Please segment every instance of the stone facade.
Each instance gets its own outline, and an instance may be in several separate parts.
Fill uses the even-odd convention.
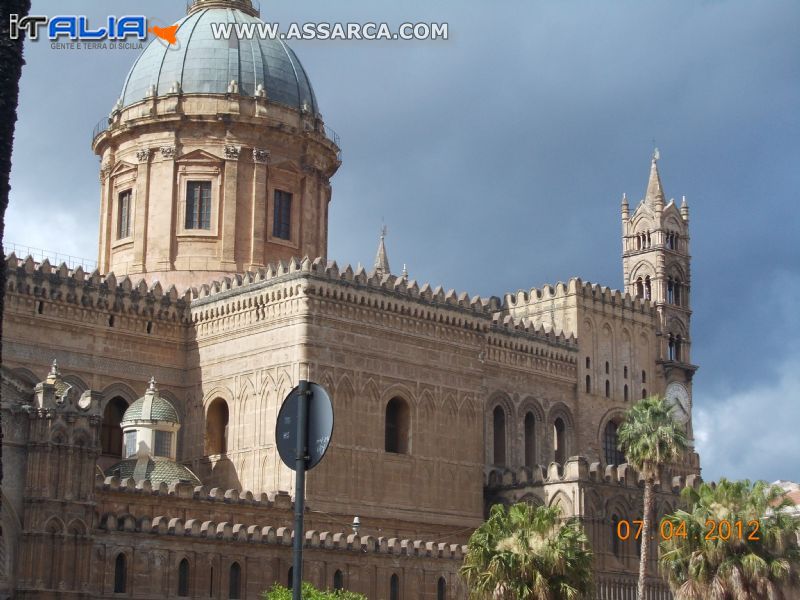
[[[383,240],[371,273],[327,260],[329,180],[339,166],[338,146],[327,136],[320,116],[271,101],[267,93],[186,93],[177,85],[116,110],[92,145],[101,159],[100,269],[92,273],[9,255],[2,365],[4,464],[0,590],[17,598],[73,598],[254,597],[275,582],[287,583],[291,556],[293,477],[277,456],[274,431],[280,402],[301,378],[316,381],[329,390],[337,417],[330,451],[307,479],[306,579],[326,588],[340,583],[375,600],[467,597],[457,574],[468,537],[494,502],[526,501],[558,506],[585,522],[596,554],[597,598],[632,599],[637,563],[635,546],[614,540],[614,519],[635,519],[641,510],[641,484],[615,450],[616,428],[626,408],[643,395],[666,394],[683,408],[691,435],[691,393],[688,207],[665,202],[655,157],[645,198],[631,214],[626,199],[622,205],[624,293],[574,278],[552,286],[485,298],[432,287],[391,273]],[[200,478],[201,486],[116,478],[105,471],[122,457],[120,420],[126,407],[144,394],[152,377],[178,413],[177,460]],[[680,487],[699,482],[699,458],[691,452],[682,464],[674,465],[658,487],[658,511],[674,508]],[[186,230],[190,188],[211,203],[203,227]],[[198,0],[197,5],[253,10],[246,0]],[[291,194],[290,211],[278,216],[278,192]],[[279,217],[285,218],[287,239],[274,239]],[[669,597],[656,581],[653,597]],[[349,527],[357,515],[362,527],[356,534]]]

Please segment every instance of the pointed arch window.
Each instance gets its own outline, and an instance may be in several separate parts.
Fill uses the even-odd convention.
[[[493,465],[504,466],[506,463],[506,421],[505,412],[501,406],[495,406],[493,413]]]
[[[439,577],[437,584],[437,600],[446,600],[447,595],[446,592],[447,586],[445,577]]]
[[[608,398],[610,397],[611,393],[610,385],[610,381],[608,380],[609,379],[605,380],[605,397]]]
[[[125,412],[129,405],[122,397],[117,396],[111,399],[105,407],[101,431],[101,442],[102,454],[112,455],[118,458],[122,457],[123,445],[123,432],[120,424]]]
[[[618,427],[617,423],[610,421],[606,426],[604,432],[603,444],[606,463],[608,465],[620,465],[625,463],[625,455],[619,450]]]
[[[233,562],[230,567],[229,578],[229,593],[228,597],[233,600],[234,599],[241,599],[241,565],[237,562]]]
[[[555,462],[562,464],[564,463],[567,455],[566,442],[566,425],[561,417],[555,419],[553,428],[554,458]]]
[[[114,593],[125,593],[127,586],[127,560],[124,553],[119,553],[115,559],[114,582]]]
[[[628,402],[629,398],[629,389],[628,384],[625,384],[623,390],[624,401],[627,402]]]
[[[636,280],[635,289],[635,294],[637,298],[644,298],[644,282],[641,276]]]
[[[212,455],[225,454],[228,449],[227,445],[229,416],[229,411],[227,403],[223,398],[216,398],[209,406],[206,418],[206,432],[205,445],[206,455]]]
[[[651,285],[651,281],[649,276],[646,276],[644,280],[644,297],[647,301],[651,299],[651,294],[652,290]]]
[[[333,581],[333,587],[334,591],[344,590],[343,575],[341,570],[336,570],[334,574]]]
[[[677,360],[676,357],[676,344],[674,336],[670,333],[668,340],[668,357],[667,355],[668,360],[673,361]]]
[[[390,581],[390,600],[400,600],[400,583],[399,578],[397,574],[392,574]]]
[[[396,397],[390,400],[386,407],[385,416],[385,451],[390,453],[403,454],[408,454],[409,450],[410,414],[408,404],[402,398]]]
[[[180,597],[189,597],[189,561],[185,558],[180,561],[178,571],[178,586],[177,595]]]

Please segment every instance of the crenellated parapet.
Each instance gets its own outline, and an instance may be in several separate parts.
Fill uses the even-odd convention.
[[[165,515],[137,517],[127,512],[105,512],[98,519],[97,528],[106,532],[119,532],[180,537],[187,540],[290,546],[293,542],[294,535],[291,527],[264,526],[262,518],[258,524],[195,518],[182,518]],[[117,492],[141,496],[157,496],[159,509],[170,509],[169,499],[184,499],[196,502],[209,501],[267,509],[282,509],[288,517],[293,507],[290,497],[285,493],[254,495],[250,492],[215,488],[178,483],[168,485],[164,483],[154,488],[149,481],[135,482],[132,478],[121,480],[115,477],[97,476],[94,489],[99,492]],[[311,549],[365,553],[377,555],[420,557],[461,560],[467,548],[463,545],[392,537],[379,537],[340,532],[309,530],[305,532],[305,547]],[[133,510],[137,502],[134,496],[125,504]]]
[[[174,285],[165,290],[157,280],[149,284],[142,278],[135,282],[126,276],[119,279],[113,272],[102,276],[98,270],[88,273],[80,266],[70,270],[65,263],[56,268],[46,259],[37,264],[30,256],[23,260],[12,253],[6,259],[8,300],[7,307],[18,311],[27,308],[34,314],[55,314],[59,317],[104,325],[112,325],[117,328],[151,333],[156,322],[162,335],[175,335],[179,328],[188,323],[188,308],[191,296],[187,290],[180,294]]]
[[[573,456],[563,464],[552,462],[548,466],[538,465],[532,468],[522,467],[517,469],[493,468],[486,469],[484,483],[487,489],[498,490],[567,483],[606,484],[633,489],[644,487],[644,477],[627,463],[619,465],[605,465],[600,462],[591,462],[581,456]],[[701,476],[694,474],[673,474],[671,469],[665,469],[660,481],[656,482],[656,490],[678,494],[685,486],[697,489],[702,481]]]

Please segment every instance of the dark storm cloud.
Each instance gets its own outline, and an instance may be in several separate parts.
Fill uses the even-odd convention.
[[[698,435],[707,478],[721,475],[800,479],[800,466],[779,456],[800,451],[798,436],[781,437],[780,454],[769,453],[737,425],[761,421],[759,429],[799,421],[800,404],[784,401],[787,394],[797,397],[800,354],[795,348],[800,329],[790,291],[800,288],[797,205],[800,86],[800,44],[796,35],[800,6],[794,2],[426,2],[383,3],[318,0],[306,2],[261,2],[264,19],[279,21],[447,21],[452,39],[438,42],[305,42],[293,44],[312,79],[326,122],[342,135],[345,162],[333,182],[330,256],[341,263],[371,263],[382,218],[389,225],[388,254],[396,270],[407,262],[412,277],[486,296],[578,276],[615,287],[621,287],[619,201],[625,191],[634,205],[644,193],[653,139],[662,150],[661,173],[668,197],[687,196],[691,210],[693,269],[693,360],[702,367],[695,378]],[[29,46],[14,167],[9,239],[61,247],[89,257],[95,254],[98,200],[97,162],[88,148],[91,128],[112,107],[135,53],[55,51],[41,43]],[[79,12],[99,18],[108,11],[106,2],[34,2],[34,13]],[[159,2],[136,2],[129,9],[173,22],[182,12]],[[730,461],[728,451],[751,451],[749,460]]]

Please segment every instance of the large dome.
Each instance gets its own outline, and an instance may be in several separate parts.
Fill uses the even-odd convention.
[[[153,90],[160,96],[175,91],[174,83],[178,83],[184,94],[199,93],[226,94],[232,81],[237,81],[239,94],[253,96],[262,89],[269,100],[300,110],[306,110],[316,115],[319,111],[309,78],[294,52],[280,40],[266,39],[241,40],[233,33],[230,40],[213,38],[212,23],[257,24],[263,22],[257,17],[237,8],[223,8],[209,1],[210,7],[202,7],[202,2],[197,2],[188,16],[178,22],[177,44],[170,45],[155,37],[136,61],[126,79],[120,99],[122,108],[140,101],[151,95]]]

